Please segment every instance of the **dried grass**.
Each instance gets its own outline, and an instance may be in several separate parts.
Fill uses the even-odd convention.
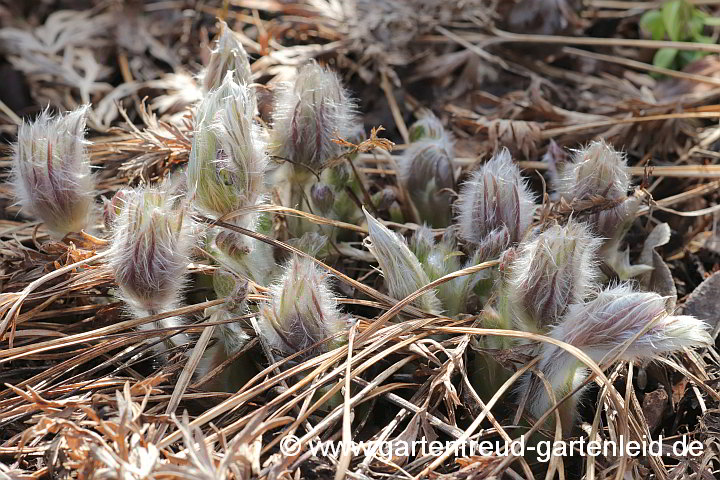
[[[421,311],[410,302],[437,285],[497,265],[495,260],[440,278],[398,302],[374,287],[375,274],[365,261],[343,253],[326,262],[311,259],[335,277],[343,296],[338,300],[358,318],[347,345],[306,360],[300,353],[279,361],[267,361],[257,339],[200,380],[192,374],[216,324],[203,317],[204,309],[223,302],[193,297],[187,306],[146,318],[129,319],[113,296],[114,282],[106,261],[106,240],[83,233],[50,243],[41,224],[19,217],[4,183],[0,192],[0,314],[0,478],[329,478],[581,478],[712,478],[720,468],[720,445],[717,441],[720,404],[720,357],[715,349],[690,352],[645,367],[625,363],[598,365],[576,348],[535,333],[481,328],[476,314],[453,319]],[[409,114],[429,105],[451,125],[461,147],[454,164],[465,171],[503,145],[522,157],[521,168],[542,173],[549,165],[539,160],[551,139],[571,149],[591,138],[605,138],[628,149],[645,203],[638,213],[646,227],[667,220],[674,230],[695,232],[685,243],[662,249],[683,297],[699,282],[696,264],[718,270],[717,253],[698,244],[708,235],[720,185],[717,158],[720,69],[692,72],[660,72],[638,57],[627,60],[620,53],[671,46],[720,53],[719,46],[631,39],[509,33],[494,26],[500,19],[493,2],[477,2],[449,17],[435,14],[422,29],[413,16],[406,40],[386,52],[377,36],[358,36],[341,1],[307,0],[292,4],[267,0],[233,1],[200,4],[193,18],[183,20],[184,1],[141,5],[147,17],[113,5],[55,15],[0,30],[3,55],[27,80],[34,106],[70,107],[93,102],[91,162],[99,168],[99,192],[106,195],[125,185],[158,180],[188,161],[193,120],[187,109],[199,97],[190,72],[199,68],[215,14],[233,22],[247,50],[256,56],[252,77],[272,85],[309,58],[334,59],[358,89],[366,82],[384,110],[390,137],[406,143]],[[706,446],[701,458],[649,457],[643,461],[621,457],[553,458],[548,464],[513,456],[460,458],[450,449],[437,456],[421,455],[383,460],[371,455],[314,456],[306,447],[318,440],[415,440],[423,436],[456,442],[510,439],[522,432],[560,440],[561,431],[543,431],[544,422],[556,409],[535,420],[508,399],[519,377],[536,365],[523,349],[490,352],[515,373],[485,402],[473,388],[468,367],[478,338],[511,337],[556,344],[587,366],[594,389],[580,426],[588,440],[640,440],[651,434],[641,377],[652,376],[672,398],[660,411],[670,441],[685,433]],[[382,141],[374,132],[371,143],[358,145],[355,165],[373,190],[395,184],[392,155],[376,148]],[[199,340],[172,353],[168,362],[153,358],[152,344],[174,336],[178,329],[136,330],[137,326],[178,315],[192,320],[184,329]],[[343,230],[360,243],[368,229],[297,210],[275,201],[261,209],[273,213],[279,230],[287,214]],[[213,392],[204,388],[236,359],[246,363],[253,376],[237,393]],[[536,222],[612,208],[604,199],[569,204],[547,200]],[[590,1],[585,18],[610,18],[657,5],[653,2]],[[304,253],[277,238],[199,216],[194,220],[250,236],[273,247],[278,257]],[[293,433],[302,448],[296,457],[278,454],[279,441]],[[401,18],[396,10],[370,19],[376,33]],[[0,117],[4,132],[13,130],[18,115],[3,102]],[[566,47],[540,56],[511,47],[519,42],[528,47],[556,45]],[[266,285],[252,285],[249,301],[252,305],[266,298]],[[613,65],[612,71],[579,63],[581,58]],[[208,273],[212,268],[200,263],[191,265],[192,274]],[[415,99],[417,81],[434,93]],[[644,72],[668,73],[673,77],[655,81]],[[385,223],[399,229],[414,230],[418,225]],[[0,176],[5,174],[10,161],[0,157]],[[569,46],[599,46],[601,54]],[[632,239],[642,238],[650,229],[637,228]]]

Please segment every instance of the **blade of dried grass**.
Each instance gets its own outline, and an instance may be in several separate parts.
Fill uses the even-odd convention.
[[[698,186],[687,191],[655,201],[653,206],[661,205],[659,206],[667,207],[674,204],[679,203],[708,194],[720,189],[720,181],[716,181]],[[647,215],[652,210],[651,206],[643,206],[638,209],[637,216]]]
[[[22,119],[11,109],[1,100],[0,101],[0,110],[8,116],[12,122],[19,126],[20,125],[22,124]]]
[[[344,445],[349,446],[352,440],[351,423],[351,410],[350,399],[351,377],[352,373],[351,369],[353,345],[357,324],[354,324],[348,333],[348,349],[345,376],[345,386],[343,408],[343,420],[342,437]],[[345,477],[345,474],[350,464],[352,457],[352,449],[345,447],[339,460],[335,476],[335,480],[340,480]]]
[[[108,326],[86,332],[83,332],[60,339],[48,341],[26,346],[4,349],[0,349],[0,365],[25,357],[29,355],[60,348],[68,347],[93,340],[100,340],[106,335],[113,333],[118,333],[135,327],[142,324],[149,323],[173,316],[180,316],[204,310],[206,308],[224,303],[226,299],[218,299],[183,307],[163,313],[151,316],[121,322]],[[184,330],[188,327],[178,327],[174,329],[163,329],[166,330]]]
[[[221,227],[243,234],[261,241],[275,247],[281,248],[312,261],[335,276],[341,281],[345,282],[359,291],[387,305],[391,305],[395,304],[396,300],[360,282],[351,278],[321,261],[289,245],[262,234],[224,222],[201,216],[192,217],[198,222]],[[402,311],[418,317],[426,317],[432,315],[428,313],[409,305],[402,305]]]
[[[210,326],[205,328],[197,341],[190,356],[177,381],[169,402],[164,413],[169,416],[175,413],[198,365],[211,339],[216,326]],[[153,442],[157,442],[164,436],[169,425],[163,424],[158,429],[153,437]]]
[[[642,177],[646,175],[658,177],[685,178],[720,178],[720,165],[665,165],[655,166],[651,165],[649,166],[635,166],[629,167],[629,172],[634,176]],[[540,161],[516,161],[517,165],[523,169],[530,169],[543,171],[548,169],[548,163]],[[453,159],[453,163],[467,167],[471,167],[479,162],[480,158],[462,157],[457,157]],[[622,120],[626,120],[631,124],[633,120],[646,121],[641,118],[650,118],[648,121],[657,120],[649,117],[637,117],[633,119],[620,119],[608,121],[608,125],[600,125],[603,126],[610,126],[616,123],[623,123]],[[388,164],[389,160],[378,158],[369,158],[364,158],[365,162],[372,160],[378,163]],[[395,174],[394,170],[382,170],[388,174]],[[720,113],[713,112],[711,116],[720,117]],[[580,127],[591,124],[583,124],[585,125],[572,126],[571,128]],[[689,115],[695,115],[694,112]]]
[[[91,257],[74,263],[58,269],[45,275],[39,279],[32,282],[21,292],[16,294],[17,298],[8,312],[0,323],[0,340],[4,340],[9,325],[11,325],[11,335],[8,337],[10,350],[12,349],[15,324],[19,311],[25,299],[36,289],[43,284],[49,281],[84,265],[92,264],[108,255],[109,251],[98,253]]]
[[[345,229],[365,234],[368,233],[367,229],[356,225],[320,216],[307,212],[287,207],[276,205],[259,205],[238,210],[230,213],[220,218],[217,222],[225,222],[239,216],[246,215],[253,212],[272,212],[290,215],[294,215],[308,220],[319,225],[326,225]]]
[[[606,121],[593,122],[577,125],[571,125],[562,127],[546,129],[541,132],[541,138],[546,139],[550,139],[560,135],[579,132],[604,127],[610,127],[622,124],[628,124],[661,120],[681,119],[702,118],[720,118],[720,112],[708,111],[699,111],[695,112],[684,112],[668,114],[651,115],[635,117],[614,119]],[[654,167],[660,169],[664,167]]]
[[[384,92],[394,120],[396,127],[400,133],[405,143],[409,143],[409,133],[401,112],[394,95],[391,84],[384,70],[380,72],[381,74],[381,78],[380,87]]]
[[[460,438],[454,441],[451,447],[445,450],[443,454],[438,457],[413,478],[416,480],[424,479],[454,453],[457,454],[458,449],[461,444],[467,441],[472,434],[480,425],[494,405],[500,398],[519,378],[539,361],[538,356],[529,363],[519,369],[506,381],[502,385],[488,402],[482,412],[473,421]]]
[[[664,41],[637,39],[588,37],[575,37],[552,35],[520,34],[508,32],[495,28],[489,29],[494,37],[482,34],[458,32],[457,35],[470,42],[480,41],[482,47],[494,44],[515,42],[526,43],[597,46],[608,47],[629,47],[655,49],[666,48],[675,48],[679,50],[696,51],[704,51],[714,53],[720,53],[720,45],[714,44],[706,44],[694,42]],[[427,36],[420,39],[424,41],[433,41],[438,39]]]
[[[369,328],[362,333],[359,340],[363,341],[376,331],[413,301],[427,291],[431,290],[437,286],[456,278],[476,273],[483,270],[493,267],[499,264],[500,260],[492,260],[456,271],[446,275],[426,285],[398,302],[389,310],[372,323]]]
[[[633,60],[615,56],[602,54],[574,48],[570,47],[565,47],[561,50],[565,53],[621,65],[645,71],[653,72],[671,77],[680,78],[716,86],[720,86],[720,80],[712,77],[684,72],[661,67]]]

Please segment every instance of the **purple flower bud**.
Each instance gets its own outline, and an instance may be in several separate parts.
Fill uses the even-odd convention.
[[[323,183],[319,182],[312,185],[311,190],[311,197],[313,204],[318,210],[320,214],[327,214],[333,207],[335,196],[331,188]]]
[[[271,287],[270,301],[261,307],[260,333],[269,345],[285,354],[291,354],[304,350],[321,341],[334,337],[331,341],[322,344],[314,349],[311,354],[326,352],[342,344],[346,340],[342,334],[348,329],[349,319],[339,311],[335,296],[330,288],[328,274],[322,270],[308,258],[294,256],[288,263],[280,281]]]
[[[536,208],[534,197],[513,161],[508,150],[503,149],[471,176],[470,180],[465,183],[458,199],[458,221],[459,233],[462,239],[493,255],[499,255],[503,249],[522,240],[529,228]],[[490,251],[499,247],[498,240],[506,238],[508,242],[497,251]],[[488,243],[494,246],[488,249]]]
[[[655,293],[634,291],[629,284],[621,284],[602,291],[592,301],[571,305],[562,321],[550,331],[550,337],[578,348],[599,364],[616,357],[620,360],[641,362],[650,361],[662,355],[679,351],[683,349],[714,344],[708,332],[708,325],[694,317],[668,315],[665,309],[665,299]],[[551,384],[557,401],[582,383],[587,376],[587,370],[577,358],[562,348],[548,343],[543,343],[540,352],[539,369]],[[524,386],[521,391],[530,390],[529,412],[537,417],[541,415],[551,407],[550,399],[540,379],[526,375],[523,379]],[[568,433],[574,417],[577,398],[573,398],[566,408],[561,408],[564,430]]]
[[[398,180],[408,193],[413,204],[421,220],[435,227],[439,228],[448,226],[452,220],[452,196],[456,186],[453,164],[453,142],[449,135],[445,133],[439,121],[433,117],[427,117],[414,125],[414,134],[420,139],[412,142],[402,155],[398,159]]]
[[[553,140],[551,139],[546,151],[541,160],[548,165],[548,172],[552,183],[556,184],[559,180],[561,174],[569,163],[569,154]]]
[[[186,278],[186,269],[189,262],[188,257],[192,242],[189,232],[189,224],[186,218],[184,207],[177,205],[178,201],[167,193],[167,184],[159,188],[150,187],[123,191],[123,206],[114,223],[110,260],[111,265],[122,296],[133,309],[143,312],[157,312],[172,307],[177,301]]]
[[[630,184],[630,176],[624,155],[616,151],[608,144],[602,140],[590,143],[587,147],[576,152],[572,163],[565,166],[560,174],[558,190],[563,197],[570,200],[574,198],[587,199],[596,196],[601,196],[612,200],[625,198]]]
[[[332,140],[338,137],[347,138],[353,134],[356,121],[352,102],[336,74],[312,62],[302,67],[298,73],[293,86],[286,86],[278,91],[274,111],[274,122],[271,134],[271,147],[275,155],[306,166],[315,171],[322,170],[330,160],[340,156],[344,148]]]
[[[592,290],[598,273],[594,258],[601,242],[592,235],[586,225],[570,220],[566,226],[555,225],[541,233],[533,240],[520,245],[519,250],[510,266],[506,286],[513,322],[517,329],[534,332],[543,332],[549,326],[557,322],[571,303],[582,302]]]
[[[623,352],[619,358],[628,361],[641,361],[663,354],[677,351],[683,348],[713,344],[712,339],[707,332],[708,326],[703,322],[690,316],[677,316],[668,314],[665,308],[665,298],[653,292],[638,292],[633,290],[630,284],[621,284],[600,292],[596,298],[586,303],[571,305],[562,322],[552,329],[551,336],[582,349],[591,358],[598,363],[614,352],[627,341],[633,340],[631,347]]]
[[[587,147],[576,152],[572,163],[566,164],[560,173],[557,182],[557,193],[567,201],[579,200],[603,199],[617,202],[617,205],[591,215],[588,221],[596,234],[608,239],[620,239],[629,227],[640,204],[637,199],[627,199],[627,192],[630,186],[630,175],[624,155],[602,140],[590,143]]]
[[[103,197],[103,219],[105,228],[109,230],[111,229],[117,216],[121,213],[125,198],[125,191],[120,190],[109,200]]]
[[[91,174],[90,161],[85,139],[85,125],[88,106],[83,106],[71,112],[52,118],[46,109],[34,122],[21,124],[18,131],[18,140],[14,147],[13,164],[13,181],[15,194],[20,205],[26,212],[44,222],[46,227],[52,235],[60,238],[71,232],[78,232],[88,227],[91,218],[94,201],[94,180]]]

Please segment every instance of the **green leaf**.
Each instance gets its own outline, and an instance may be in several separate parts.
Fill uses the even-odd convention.
[[[686,65],[693,62],[695,59],[695,52],[691,51],[680,51],[676,57],[677,61],[678,59],[680,69]]]
[[[692,18],[700,18],[704,19],[708,17],[710,15],[705,12],[701,10],[696,8],[692,8],[691,15]]]
[[[674,0],[664,4],[662,8],[662,15],[666,31],[672,41],[682,41],[684,27],[685,27],[691,15],[692,10],[692,6],[688,4],[685,0]]]
[[[700,10],[695,10],[692,15],[687,24],[688,30],[688,35],[692,38],[702,34],[705,25],[704,21],[705,17],[695,14]]]
[[[663,68],[671,68],[672,65],[675,59],[678,54],[678,49],[672,48],[661,48],[655,53],[653,60],[653,65]]]
[[[649,10],[640,18],[639,26],[650,34],[653,40],[662,40],[665,35],[665,27],[662,15],[659,10]]]
[[[704,24],[708,26],[720,26],[720,17],[712,17],[708,16],[704,18]]]
[[[711,37],[702,35],[698,35],[693,38],[694,41],[698,43],[709,44],[715,44],[715,40]]]

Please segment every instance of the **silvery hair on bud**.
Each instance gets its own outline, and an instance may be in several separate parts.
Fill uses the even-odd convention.
[[[510,266],[507,282],[508,294],[513,321],[517,328],[528,331],[542,331],[559,320],[569,304],[581,302],[592,292],[599,273],[597,269],[595,256],[601,241],[594,237],[586,225],[570,219],[566,225],[554,225],[541,233],[532,240],[520,245],[519,250]]]
[[[313,61],[300,68],[293,85],[284,85],[277,93],[274,109],[270,144],[274,154],[317,171],[325,167],[328,161],[341,155],[344,148],[332,141],[337,137],[348,138],[356,129],[355,105],[343,87],[337,74],[320,66]]]
[[[94,202],[94,180],[91,174],[90,158],[86,147],[88,143],[85,139],[86,118],[89,107],[87,105],[53,118],[47,109],[33,122],[24,122],[19,126],[17,142],[14,146],[12,166],[12,181],[16,198],[24,211],[42,221],[53,236],[61,238],[68,233],[80,231],[87,228],[91,220]]]
[[[418,122],[411,127],[418,139],[412,142],[404,152],[397,160],[397,170],[398,180],[408,193],[421,219],[436,227],[446,227],[451,221],[452,192],[455,188],[455,175],[453,167],[453,142],[449,134],[445,132],[440,122],[433,116],[428,116]]]
[[[630,187],[630,174],[624,154],[616,150],[604,141],[593,141],[586,147],[576,152],[571,163],[566,164],[557,181],[557,193],[569,202],[575,199],[587,200],[595,198],[601,198],[618,202],[615,206],[592,215],[588,220],[596,234],[618,242],[634,217],[634,213],[640,205],[639,199],[627,196],[627,192]]]
[[[409,248],[403,237],[391,231],[380,222],[363,209],[368,223],[369,234],[365,239],[364,244],[377,260],[386,283],[390,296],[399,300],[404,298],[431,282],[418,259]],[[436,292],[432,290],[424,293],[413,302],[414,305],[430,313],[440,313],[442,306],[436,295]]]
[[[270,300],[260,308],[260,334],[270,346],[286,355],[297,353],[316,345],[308,354],[317,354],[331,350],[345,341],[344,333],[349,328],[349,318],[339,310],[336,298],[330,287],[329,275],[314,263],[311,259],[295,255],[288,261],[281,279],[270,288]],[[331,337],[334,338],[324,343],[319,343]]]
[[[519,170],[512,160],[509,150],[503,148],[478,170],[472,174],[471,178],[464,184],[457,202],[458,215],[457,220],[460,237],[467,242],[485,250],[497,250],[501,239],[507,239],[508,244],[502,247],[521,241],[531,225],[536,206],[534,197]],[[488,255],[498,255],[501,251],[488,251]]]
[[[220,88],[210,91],[198,107],[196,127],[188,165],[188,188],[197,207],[210,214],[219,217],[245,207],[252,207],[260,200],[264,191],[264,178],[267,161],[264,142],[259,127],[253,120],[256,107],[254,94],[249,87],[237,83],[233,80],[232,73],[228,71]]]
[[[202,83],[203,89],[206,93],[219,86],[228,72],[231,72],[235,82],[239,84],[248,85],[251,83],[252,73],[247,53],[235,34],[227,25],[224,21],[220,21],[220,29],[215,46],[211,53],[208,65],[202,74]]]
[[[185,214],[185,208],[166,184],[160,187],[147,187],[123,191],[121,211],[113,223],[111,251],[109,263],[113,270],[123,299],[129,304],[133,311],[152,314],[174,308],[186,279],[186,273],[192,241],[189,222]]]
[[[620,284],[601,291],[596,298],[588,302],[571,305],[562,321],[550,331],[549,336],[578,348],[599,364],[615,358],[626,361],[650,361],[664,354],[680,351],[684,348],[712,345],[713,339],[708,333],[708,325],[694,317],[669,315],[665,309],[665,299],[656,293],[634,291],[629,284]],[[539,369],[551,383],[556,394],[557,400],[581,383],[587,376],[586,370],[576,357],[562,348],[545,342],[541,347]],[[542,415],[552,405],[541,381],[537,377],[524,376],[521,391],[530,389],[529,410],[536,417]]]
[[[242,85],[233,84],[229,73],[225,81],[231,94],[225,101],[224,110],[221,114],[220,121],[213,124],[220,146],[225,154],[229,156],[230,170],[234,175],[233,180],[239,198],[238,206],[251,206],[256,204],[262,196],[264,189],[265,172],[268,162],[265,142],[262,135],[260,127],[254,120],[254,114],[256,107],[254,92],[249,88]]]
[[[410,142],[414,142],[426,139],[443,139],[448,137],[448,134],[445,130],[440,120],[433,114],[429,114],[419,119],[409,127],[409,134]]]
[[[626,198],[630,183],[630,175],[624,153],[617,151],[603,140],[592,142],[586,147],[576,152],[571,163],[566,164],[559,176],[557,190],[566,199],[586,199],[596,196],[614,200]]]

